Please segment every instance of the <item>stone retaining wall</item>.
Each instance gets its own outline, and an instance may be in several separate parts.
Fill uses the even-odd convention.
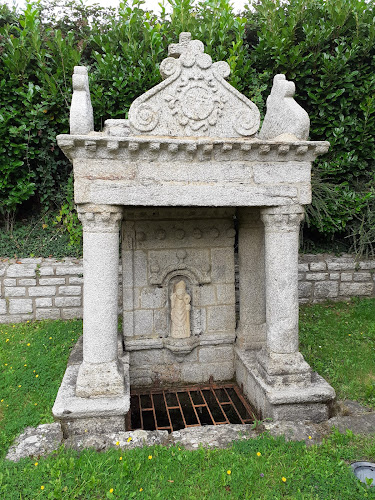
[[[300,303],[307,303],[320,302],[328,299],[335,300],[345,300],[355,296],[362,297],[375,297],[375,260],[370,260],[356,261],[354,257],[346,254],[338,257],[327,254],[312,255],[302,254],[299,258],[299,295]]]
[[[81,259],[66,258],[62,260],[34,258],[16,260],[12,259],[3,259],[0,263],[0,323],[12,323],[30,320],[53,319],[69,319],[82,317],[82,302],[83,268]],[[335,300],[346,300],[352,296],[365,297],[375,297],[375,260],[356,261],[352,255],[345,255],[338,257],[327,254],[317,255],[300,255],[299,264],[299,293],[300,303],[310,303],[323,301],[328,299]],[[119,271],[121,279],[121,265]]]

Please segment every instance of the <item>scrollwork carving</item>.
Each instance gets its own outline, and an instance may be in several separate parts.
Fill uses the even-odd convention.
[[[136,113],[133,119],[133,124],[139,131],[147,132],[151,131],[155,128],[158,123],[159,119],[159,112],[153,108],[150,104],[144,103],[137,108]]]

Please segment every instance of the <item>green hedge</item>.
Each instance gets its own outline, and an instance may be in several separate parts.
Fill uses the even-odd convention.
[[[118,10],[83,5],[79,0],[47,2],[43,0],[18,12],[0,4],[0,207],[7,229],[11,229],[17,207],[34,206],[39,210],[62,207],[60,222],[65,223],[76,241],[78,233],[67,183],[72,167],[56,145],[55,138],[58,133],[67,133],[69,129],[69,108],[71,96],[71,77],[74,65],[83,64],[89,66],[91,95],[98,131],[106,118],[125,117],[132,100],[160,81],[158,66],[167,53],[168,44],[176,42],[181,31],[191,31],[194,38],[201,39],[214,60],[226,60],[231,68],[230,83],[256,103],[264,116],[266,98],[270,91],[273,75],[282,72],[297,85],[297,101],[310,113],[312,140],[329,140],[332,146],[329,153],[315,162],[313,176],[314,200],[307,213],[304,235],[307,246],[316,246],[322,242],[342,241],[361,253],[375,253],[375,167],[374,131],[375,127],[375,0],[259,0],[253,8],[235,16],[228,0],[168,0],[173,9],[171,15],[162,11],[158,16],[144,10],[142,0],[134,0],[132,6],[122,2]]]

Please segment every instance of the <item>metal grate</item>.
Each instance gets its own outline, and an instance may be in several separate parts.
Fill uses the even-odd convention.
[[[149,430],[165,430],[169,432],[184,428],[208,425],[239,424],[253,423],[256,417],[254,411],[244,397],[236,384],[229,384],[221,385],[211,384],[206,386],[193,386],[171,389],[156,389],[152,390],[136,389],[131,390],[131,417],[126,428],[130,430],[140,429]]]

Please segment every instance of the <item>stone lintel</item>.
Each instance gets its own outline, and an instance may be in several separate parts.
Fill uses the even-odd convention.
[[[223,206],[251,206],[282,205],[307,203],[311,200],[310,196],[301,196],[297,186],[279,185],[269,187],[248,185],[237,183],[199,183],[195,184],[167,182],[162,184],[155,182],[141,185],[131,184],[126,181],[115,182],[102,180],[94,182],[84,179],[80,179],[76,181],[75,202],[79,204],[93,200],[97,203],[104,204],[107,200],[111,203],[132,206],[204,206],[208,207]]]

